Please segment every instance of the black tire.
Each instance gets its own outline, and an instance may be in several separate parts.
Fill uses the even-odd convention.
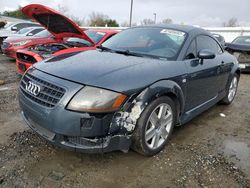
[[[141,115],[137,122],[135,131],[134,132],[132,138],[132,146],[131,148],[135,151],[143,155],[147,156],[151,156],[156,154],[162,150],[166,144],[173,130],[173,128],[176,123],[176,115],[177,115],[175,102],[170,98],[166,96],[161,97],[156,99],[147,106]],[[150,148],[147,144],[146,141],[146,130],[149,119],[152,112],[161,104],[166,104],[171,107],[172,113],[172,120],[171,127],[168,133],[168,135],[166,139],[162,144],[161,146],[155,149]]]
[[[220,101],[220,103],[226,105],[230,105],[233,101],[237,92],[239,80],[239,76],[238,74],[234,74],[231,80],[230,79],[230,83],[228,87],[226,92],[226,96]],[[235,93],[231,99],[229,96],[231,83],[232,83],[234,79],[237,79],[237,84]]]

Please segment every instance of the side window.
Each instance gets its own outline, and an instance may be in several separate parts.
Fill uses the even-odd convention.
[[[190,44],[187,50],[186,54],[185,59],[193,59],[197,57],[196,46],[196,40],[194,39]]]
[[[111,34],[113,35],[108,36],[103,42],[107,41],[109,39],[115,35],[116,34]]]
[[[32,23],[27,23],[27,26],[25,27],[29,27],[38,26],[38,24]]]
[[[28,33],[28,35],[34,35],[39,32],[45,29],[41,28],[41,30],[39,27],[39,29],[35,29]]]
[[[217,42],[212,38],[208,36],[202,35],[201,35],[197,37],[197,52],[198,52],[203,49],[208,49],[212,50],[215,54],[221,54],[223,52],[221,48]]]

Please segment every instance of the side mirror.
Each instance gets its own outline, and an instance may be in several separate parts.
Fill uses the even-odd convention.
[[[28,33],[27,36],[33,36],[33,33]]]
[[[198,58],[203,59],[201,60],[206,59],[214,59],[216,55],[215,54],[215,53],[208,49],[203,49],[199,51],[198,54]]]
[[[17,31],[17,27],[13,26],[12,28],[11,26],[11,31]]]

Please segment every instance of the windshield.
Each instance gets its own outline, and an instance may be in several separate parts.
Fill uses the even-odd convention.
[[[124,51],[131,53],[135,53],[139,55],[151,56],[170,59],[173,60],[177,58],[177,56],[186,37],[185,33],[180,31],[169,29],[158,28],[148,27],[142,28],[134,28],[126,30],[116,35],[101,45],[105,48],[110,49],[114,51]]]
[[[70,42],[82,44],[85,46],[91,46],[91,43],[83,39],[79,38],[78,38],[73,37],[69,38],[65,41]]]
[[[107,33],[101,32],[96,31],[88,30],[86,31],[85,32],[95,44],[98,44],[101,40],[106,34]]]
[[[39,37],[47,37],[51,35],[47,30],[44,30],[40,32],[34,35],[34,36]]]
[[[241,36],[243,37],[238,37],[231,43],[237,44],[241,44],[250,45],[250,36]]]

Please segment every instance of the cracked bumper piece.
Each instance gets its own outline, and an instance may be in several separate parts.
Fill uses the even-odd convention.
[[[68,136],[55,133],[40,126],[30,119],[25,114],[22,110],[22,114],[23,118],[30,128],[38,134],[53,144],[60,147],[74,151],[88,153],[102,153],[109,152],[117,150],[120,150],[126,152],[128,151],[131,144],[131,141],[130,136],[120,135],[109,136],[98,138],[96,138],[92,139],[79,136]]]

